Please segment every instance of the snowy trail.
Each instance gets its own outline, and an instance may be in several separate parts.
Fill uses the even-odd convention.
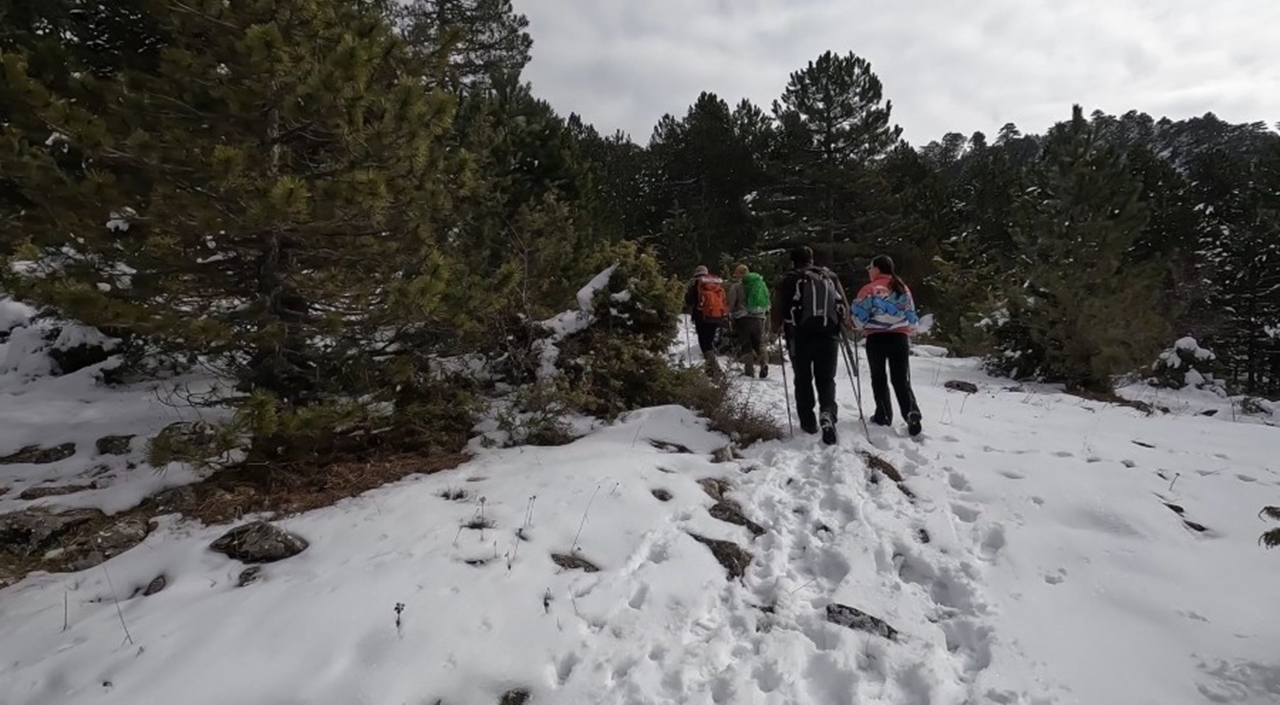
[[[258,582],[239,588],[241,565],[207,549],[228,527],[205,527],[165,518],[143,544],[88,572],[32,577],[0,592],[0,702],[5,705],[245,702],[300,705],[492,705],[512,689],[526,689],[538,703],[637,705],[649,703],[847,705],[855,703],[1069,705],[1150,702],[1221,702],[1251,705],[1280,702],[1279,558],[1257,546],[1260,506],[1280,502],[1280,430],[1197,413],[1223,403],[1189,394],[1176,398],[1184,413],[1154,416],[985,377],[975,361],[916,357],[912,368],[925,419],[925,437],[909,440],[898,427],[862,434],[847,377],[840,380],[841,443],[826,448],[812,435],[757,445],[738,461],[715,464],[711,453],[726,442],[688,411],[673,407],[642,410],[562,448],[484,449],[456,471],[411,479],[279,523],[312,543],[297,557],[264,566]],[[161,422],[128,414],[112,427],[112,403],[137,404],[102,393],[78,395],[90,412],[68,431],[78,441]],[[11,467],[7,509],[36,506],[18,496],[30,481],[74,483],[87,459],[76,455],[61,464]],[[845,605],[882,619],[899,632],[893,640],[827,622],[830,605]],[[694,535],[733,543],[753,554],[741,579],[726,579],[726,570]],[[771,379],[742,382],[753,402],[784,417],[782,380],[775,365]],[[709,480],[724,480],[724,493],[762,533],[715,518]],[[28,425],[13,432],[0,452],[64,440]],[[67,505],[117,503],[120,498],[84,493],[58,498]],[[867,452],[901,472],[904,487],[868,467]],[[558,567],[554,553],[593,561],[598,572]],[[944,390],[948,378],[974,382],[979,394]],[[160,574],[169,586],[151,597],[136,593]],[[51,387],[23,397],[60,403]],[[405,604],[404,626],[394,627],[392,605]],[[460,529],[481,514],[487,526]]]

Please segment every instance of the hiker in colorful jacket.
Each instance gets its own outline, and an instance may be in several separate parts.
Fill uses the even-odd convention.
[[[754,368],[758,363],[760,379],[767,378],[769,367],[765,349],[765,322],[770,309],[770,295],[768,286],[760,274],[753,272],[744,264],[738,264],[733,271],[733,282],[729,290],[728,301],[733,327],[739,339],[744,376],[754,377]]]
[[[891,381],[901,414],[907,420],[909,433],[914,436],[922,432],[921,415],[911,386],[909,362],[910,348],[909,337],[919,322],[910,289],[896,273],[893,261],[887,254],[873,258],[867,269],[871,281],[861,288],[854,301],[852,311],[855,324],[864,335],[875,406],[871,422],[883,426],[892,425],[893,409],[889,388]]]
[[[691,318],[696,334],[699,348],[702,353],[708,374],[718,375],[721,371],[714,347],[716,334],[719,329],[728,324],[729,312],[726,293],[721,278],[711,275],[706,265],[698,265],[694,271],[694,275],[687,288],[685,298],[685,311]]]

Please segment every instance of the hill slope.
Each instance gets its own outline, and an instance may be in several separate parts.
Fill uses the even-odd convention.
[[[975,361],[920,357],[912,360],[927,433],[915,441],[898,429],[874,429],[863,439],[848,381],[842,374],[840,444],[828,448],[805,436],[751,447],[742,459],[715,464],[711,454],[726,443],[684,408],[647,409],[560,448],[485,449],[456,471],[415,478],[279,523],[311,544],[301,555],[262,567],[255,581],[239,587],[245,566],[207,548],[228,529],[168,520],[136,548],[83,573],[33,576],[0,592],[0,701],[9,705],[108,703],[490,704],[529,696],[528,703],[995,703],[1276,702],[1280,699],[1280,556],[1258,547],[1258,509],[1280,499],[1280,430],[1194,414],[1212,400],[1187,397],[1177,414],[1151,416],[1038,388],[1019,392],[981,374]],[[785,417],[780,369],[767,380],[743,381],[743,393]],[[40,415],[49,395],[21,398],[12,386],[0,400],[5,416]],[[2,456],[51,432],[31,423],[5,435]],[[728,546],[729,541],[752,554],[740,579],[727,578]],[[93,433],[102,433],[111,396],[91,399]],[[901,473],[902,485],[868,466],[868,454]],[[976,395],[945,390],[949,378],[977,383]],[[0,478],[28,477],[30,467],[0,468]],[[0,512],[30,506],[12,492]],[[735,526],[736,509],[757,527]],[[161,575],[163,590],[141,594]]]

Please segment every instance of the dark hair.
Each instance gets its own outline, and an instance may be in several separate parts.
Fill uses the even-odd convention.
[[[806,246],[800,246],[791,250],[790,255],[791,263],[796,266],[805,266],[813,263],[813,253],[812,249]]]
[[[873,258],[870,264],[881,272],[891,277],[891,287],[894,292],[898,294],[906,294],[907,288],[902,279],[896,274],[894,262],[890,256],[881,254]]]

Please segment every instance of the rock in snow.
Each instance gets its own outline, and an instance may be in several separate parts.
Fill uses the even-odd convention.
[[[245,525],[229,531],[211,544],[211,549],[224,554],[235,560],[250,564],[275,562],[291,557],[307,549],[309,545],[306,540],[279,528],[269,523],[260,521]]]

